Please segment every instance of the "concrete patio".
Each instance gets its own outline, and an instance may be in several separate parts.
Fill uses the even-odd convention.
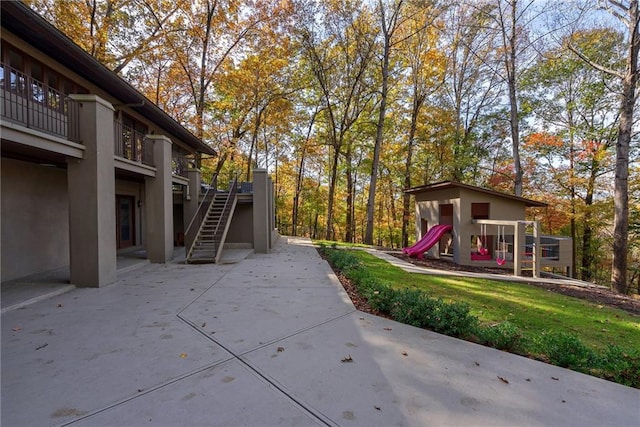
[[[1,421],[3,426],[304,426],[308,425],[353,426],[495,425],[630,426],[640,424],[640,390],[627,387],[356,311],[334,274],[308,240],[282,237],[271,254],[252,254],[234,264],[200,265],[146,263],[119,273],[118,283],[97,289],[73,289],[2,313]]]

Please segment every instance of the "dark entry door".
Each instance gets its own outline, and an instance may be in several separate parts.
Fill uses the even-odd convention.
[[[454,208],[453,204],[439,204],[439,223],[442,225],[449,225],[453,226],[454,220]],[[439,242],[439,254],[453,255],[453,242],[451,233],[445,233],[441,238]]]
[[[116,223],[117,245],[118,249],[130,247],[135,245],[135,198],[132,196],[128,196],[116,195]]]

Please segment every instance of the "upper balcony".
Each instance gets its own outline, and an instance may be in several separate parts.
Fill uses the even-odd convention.
[[[79,117],[80,103],[61,92],[34,78],[18,70],[0,62],[0,115],[3,120],[3,137],[10,139],[15,135],[16,141],[61,154],[82,158],[84,148],[80,139],[80,122]],[[117,168],[146,176],[155,176],[155,169],[152,141],[142,132],[131,126],[127,126],[118,120],[114,120],[114,152]],[[188,153],[174,148],[172,166],[172,171],[176,184],[187,184],[186,172],[192,156]]]
[[[119,157],[126,159],[133,162],[149,166],[154,166],[152,143],[145,137],[145,134],[123,124],[119,120],[114,120],[114,154]]]
[[[0,115],[6,120],[33,130],[37,131],[75,143],[80,144],[79,131],[79,104],[55,89],[3,63],[0,63],[0,88],[2,96],[0,103]]]

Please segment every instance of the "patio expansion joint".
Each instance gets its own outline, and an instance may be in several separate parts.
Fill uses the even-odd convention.
[[[81,421],[117,407],[171,385],[194,376],[200,373],[238,358],[222,346],[214,342],[226,351],[230,355],[218,361],[210,363],[191,371],[182,374],[147,389],[135,395],[116,401],[77,418],[58,425],[58,427],[70,426]],[[182,322],[202,335],[200,331],[187,321],[184,320],[180,315],[183,311],[196,301],[222,279],[226,276],[226,273],[219,278],[183,307],[177,312],[176,317]]]
[[[176,315],[180,320],[200,334],[232,355],[231,360],[235,360],[268,384],[288,399],[297,407],[323,424],[327,426],[336,426],[338,425],[318,409],[303,401],[297,397],[280,384],[263,372],[258,368],[247,361],[244,356],[273,344],[290,338],[308,331],[351,315],[358,311],[354,309],[346,313],[327,319],[323,321],[270,341],[253,348],[240,353],[236,353],[231,349],[209,335],[190,320],[182,316],[181,312]],[[189,304],[183,310],[188,308]]]
[[[156,385],[142,391],[135,395],[114,402],[74,419],[58,425],[58,427],[62,427],[69,426],[107,411],[142,397],[146,395],[184,380],[210,369],[228,362],[235,359],[232,355],[223,359],[203,366],[175,377],[162,383]]]

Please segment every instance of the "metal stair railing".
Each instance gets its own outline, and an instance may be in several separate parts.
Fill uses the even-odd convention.
[[[228,224],[233,208],[234,210],[237,194],[237,175],[230,187],[229,192],[224,207],[214,231],[213,240],[215,247],[215,262],[218,262],[221,254],[221,250],[226,232],[228,229]]]
[[[210,207],[214,201],[217,190],[217,175],[214,175],[202,201],[200,203],[194,216],[190,222],[185,232],[185,240],[186,258],[189,259],[191,255],[196,242],[197,242],[197,237],[209,211]]]

